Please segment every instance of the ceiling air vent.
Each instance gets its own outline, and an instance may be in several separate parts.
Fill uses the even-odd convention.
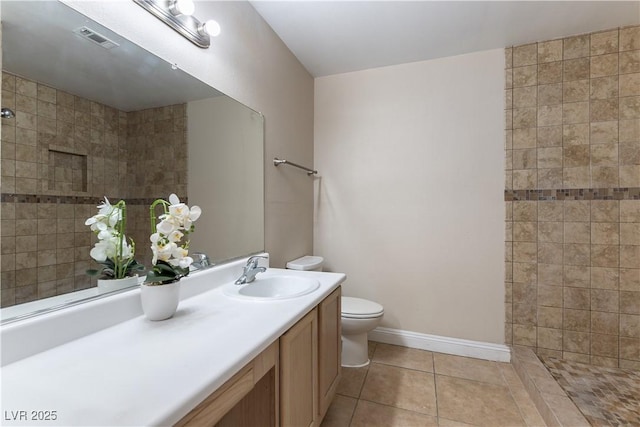
[[[95,43],[106,49],[111,49],[120,45],[113,41],[89,28],[84,26],[73,31],[78,35]]]

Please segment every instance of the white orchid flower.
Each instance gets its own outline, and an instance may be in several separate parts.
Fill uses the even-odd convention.
[[[131,245],[127,243],[127,239],[125,235],[124,236],[123,234],[121,255],[123,259],[127,260],[133,257],[133,249]]]
[[[169,195],[169,202],[171,205],[175,205],[180,203],[180,201],[177,195],[173,193]]]
[[[157,264],[158,256],[158,249],[156,244],[152,244],[150,248],[151,248],[152,252],[152,265],[156,265]]]
[[[195,222],[200,216],[202,212],[200,207],[198,206],[192,206],[190,210],[189,217],[189,219],[192,221],[190,222]]]
[[[183,223],[185,230],[190,231],[192,226],[193,221],[194,222],[200,217],[201,213],[201,208],[198,206],[194,206],[187,210],[189,210],[188,215],[185,215]]]
[[[161,244],[152,245],[152,249],[154,252],[154,259],[163,261],[168,262],[171,258],[172,254],[174,250],[177,245],[172,242],[165,244]]]
[[[104,262],[108,258],[112,258],[116,255],[116,250],[117,238],[110,238],[101,240],[94,245],[90,252],[90,256],[97,261]]]
[[[179,230],[175,230],[171,232],[167,237],[169,241],[177,243],[183,238],[184,234]]]
[[[171,259],[167,261],[173,266],[179,266],[181,265],[181,261],[187,256],[188,252],[185,248],[175,245],[175,246],[172,251],[171,258]]]
[[[106,196],[104,198],[104,202],[103,202],[97,206],[98,210],[99,210],[99,214],[106,216],[108,216],[110,212],[111,212],[113,208]]]
[[[188,268],[193,262],[193,260],[191,257],[185,256],[179,260],[179,266],[184,269]]]
[[[96,244],[90,251],[90,257],[99,262],[105,262],[107,258],[106,253],[103,246]]]
[[[189,208],[186,204],[182,203],[177,203],[179,204],[174,204],[169,206],[169,214],[174,217],[179,219],[181,223],[182,221],[183,223],[183,219],[189,216]]]
[[[91,226],[91,230],[94,231],[98,228],[98,224],[101,224],[102,219],[100,215],[96,215],[94,216],[89,218],[85,221],[85,225],[87,225]]]
[[[109,226],[114,227],[122,218],[122,213],[120,209],[115,208],[107,218],[107,219]]]
[[[157,232],[162,235],[167,236],[174,232],[177,228],[173,222],[169,220],[162,220],[156,227]]]
[[[100,240],[111,239],[113,236],[114,238],[115,230],[111,229],[106,229],[104,230],[100,230],[97,235],[97,238]]]
[[[117,236],[112,236],[108,239],[106,239],[102,240],[102,243],[105,247],[105,251],[107,255],[108,258],[115,258],[117,249],[118,240]]]
[[[109,224],[109,226],[114,227],[118,222],[122,220],[123,216],[122,209],[116,206],[110,204],[106,196],[104,202],[97,206],[99,211],[96,216],[98,220]]]
[[[172,256],[177,259],[180,259],[186,257],[188,254],[188,250],[187,250],[184,248],[176,245],[175,249],[174,247],[173,249]]]

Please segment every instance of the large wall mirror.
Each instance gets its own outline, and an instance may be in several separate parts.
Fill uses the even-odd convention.
[[[85,224],[105,195],[111,201],[127,201],[127,233],[136,243],[136,260],[148,266],[151,259],[149,244],[149,203],[173,193],[204,210],[191,241],[191,251],[206,253],[214,264],[264,250],[263,141],[264,117],[213,88],[58,1],[2,1],[2,108],[10,109],[15,116],[2,119],[1,253],[2,320],[63,304],[99,297],[95,279],[84,274],[87,269],[96,267],[88,254],[96,239]],[[176,36],[168,28],[167,37]]]

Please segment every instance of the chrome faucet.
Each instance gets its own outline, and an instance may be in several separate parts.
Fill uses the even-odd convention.
[[[255,277],[258,273],[267,271],[265,267],[259,267],[258,263],[260,259],[268,259],[264,256],[253,256],[248,259],[246,264],[243,268],[243,274],[235,282],[236,285],[239,285],[249,283],[255,280]]]
[[[198,270],[205,269],[211,266],[212,265],[208,256],[204,253],[203,253],[196,252],[191,255],[193,259],[194,260],[192,264],[191,263],[192,270]]]

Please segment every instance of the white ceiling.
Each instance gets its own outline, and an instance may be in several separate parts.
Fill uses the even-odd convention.
[[[221,95],[218,91],[179,69],[173,69],[170,64],[61,3],[56,1],[12,1],[2,0],[2,69],[15,74],[124,111],[131,111],[186,102]],[[108,50],[74,33],[76,29],[83,25],[116,42],[119,46]]]
[[[311,74],[315,77],[436,58],[545,40],[640,23],[640,1],[358,1],[282,1],[254,0],[250,2]]]

